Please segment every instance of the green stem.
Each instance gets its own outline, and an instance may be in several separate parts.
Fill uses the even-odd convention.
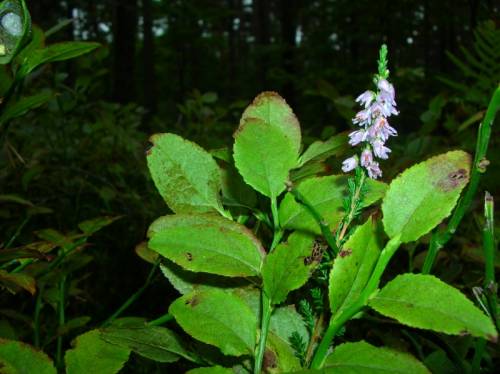
[[[271,303],[269,299],[263,290],[262,290],[261,294],[262,298],[262,311],[261,328],[259,341],[256,352],[255,357],[254,374],[259,374],[261,373],[264,356],[270,320],[272,312],[272,307]]]
[[[34,318],[34,346],[37,348],[41,347],[40,346],[40,316],[42,305],[42,299],[44,288],[44,284],[40,284],[37,295],[35,303]]]
[[[107,319],[102,323],[102,327],[108,326],[117,318],[136,301],[140,298],[144,292],[149,286],[154,276],[156,271],[159,266],[160,262],[158,259],[150,271],[150,272],[143,286],[140,288],[133,294]]]
[[[323,365],[326,359],[330,345],[342,326],[365,307],[369,298],[378,287],[381,277],[390,260],[401,244],[399,237],[398,235],[389,241],[381,253],[374,270],[367,284],[357,300],[341,313],[330,320],[330,323],[316,351],[311,364],[311,369],[320,369]]]
[[[64,326],[65,322],[65,303],[66,281],[66,276],[63,276],[59,283],[59,287],[58,294],[59,292],[58,303],[58,325],[60,329]],[[63,365],[62,358],[62,351],[63,337],[60,333],[57,339],[56,358],[55,363],[56,367],[61,370]]]
[[[494,225],[494,202],[493,198],[489,192],[485,192],[485,197],[484,207],[485,215],[485,225],[483,229],[483,241],[485,264],[485,271],[484,288],[488,304],[488,308],[493,321],[500,330],[500,327],[498,319],[497,308],[498,303],[497,296],[497,285],[495,277],[495,252],[496,250],[495,246]]]
[[[8,243],[5,245],[4,249],[10,248],[10,247],[14,242],[20,234],[23,229],[29,221],[31,217],[30,215],[27,215],[20,225],[19,225],[14,234],[10,239]]]
[[[470,373],[473,374],[479,374],[480,372],[480,366],[484,353],[487,343],[486,339],[480,338],[476,340],[474,348],[475,348],[475,351],[471,367]]]
[[[446,227],[433,233],[427,255],[423,266],[422,273],[429,274],[432,270],[436,258],[439,251],[453,236],[476,194],[481,176],[484,172],[487,164],[486,157],[493,123],[497,112],[500,108],[500,87],[497,87],[491,98],[486,114],[478,129],[478,135],[474,159],[471,170],[471,175],[468,187],[462,198],[458,203]]]
[[[174,317],[169,313],[167,313],[162,316],[147,323],[147,326],[159,326],[164,324],[174,319]]]
[[[332,250],[335,256],[338,254],[338,247],[335,239],[326,221],[322,216],[315,208],[296,188],[292,186],[289,190],[294,197],[296,201],[304,207],[315,220],[319,226],[321,230],[323,236]]]
[[[273,220],[274,232],[273,239],[269,252],[272,252],[274,249],[279,243],[283,235],[283,231],[281,228],[279,220],[278,208],[277,204],[277,200],[274,196],[271,200],[271,209]]]

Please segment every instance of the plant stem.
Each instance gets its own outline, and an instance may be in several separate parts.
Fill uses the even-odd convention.
[[[41,347],[40,346],[40,316],[42,304],[42,299],[44,288],[44,284],[42,283],[39,288],[35,303],[34,318],[34,346],[37,348]]]
[[[274,249],[279,243],[283,235],[283,231],[280,226],[279,217],[278,211],[277,200],[274,196],[272,199],[271,197],[271,210],[273,219],[274,231],[273,239],[269,252],[272,252]]]
[[[497,311],[497,285],[495,277],[495,253],[496,249],[495,247],[494,224],[494,201],[492,195],[486,191],[485,196],[484,208],[485,214],[485,225],[483,229],[483,241],[485,264],[485,271],[484,288],[488,304],[489,311],[495,325],[500,329]]]
[[[160,260],[157,260],[154,265],[150,271],[146,280],[142,287],[140,288],[133,294],[107,319],[102,323],[102,327],[108,326],[117,318],[128,308],[137,300],[141,297],[144,292],[149,286],[152,281],[156,271],[160,264]]]
[[[5,245],[4,249],[10,248],[10,247],[14,242],[20,234],[23,229],[29,221],[31,217],[30,215],[26,215],[26,216],[20,225],[19,225],[14,234],[10,239],[8,243]]]
[[[336,243],[335,239],[331,231],[327,222],[315,208],[296,188],[292,186],[289,190],[294,197],[296,201],[304,207],[315,220],[319,226],[323,235],[323,236],[332,250],[335,257],[338,253],[338,247]]]
[[[449,241],[456,231],[461,221],[469,207],[477,191],[481,175],[485,172],[487,164],[486,156],[490,139],[492,126],[497,112],[500,108],[500,87],[497,87],[492,96],[484,119],[479,126],[475,154],[471,170],[471,175],[469,184],[463,196],[459,201],[446,227],[443,229],[433,232],[427,255],[422,270],[422,274],[429,274],[431,271],[438,253],[441,248]]]
[[[355,192],[351,199],[351,204],[347,213],[344,217],[339,228],[340,232],[336,237],[336,245],[338,249],[340,249],[342,241],[344,238],[348,228],[352,222],[355,216],[356,211],[358,210],[358,206],[360,203],[361,193],[364,183],[366,179],[366,175],[364,171],[362,171],[360,176],[359,181],[356,186]]]
[[[313,330],[311,336],[308,346],[306,350],[305,361],[307,364],[311,359],[311,357],[314,351],[313,348],[314,350],[315,342],[320,339],[319,338],[323,329],[322,328],[324,317],[324,313],[322,313],[319,317],[316,322]]]
[[[63,276],[59,282],[58,299],[58,324],[59,328],[63,327],[65,323],[65,303],[66,281],[66,276]],[[56,366],[60,371],[62,368],[62,352],[63,336],[59,335],[57,338],[56,358],[55,362]]]
[[[262,289],[261,295],[262,299],[262,311],[261,328],[259,342],[256,351],[254,369],[254,374],[259,374],[261,373],[264,356],[270,320],[272,312],[272,307],[271,303],[269,299]]]
[[[476,341],[474,346],[475,350],[470,372],[472,374],[479,374],[480,372],[480,366],[484,353],[487,343],[486,339],[480,338],[479,337]]]
[[[390,240],[382,251],[375,267],[367,284],[356,301],[351,304],[350,306],[337,316],[334,316],[330,321],[330,323],[321,342],[316,351],[311,364],[311,369],[320,369],[323,365],[325,361],[331,344],[341,327],[365,307],[369,298],[378,287],[381,277],[390,260],[399,247],[401,243],[398,235]]]
[[[159,326],[164,324],[174,319],[174,318],[169,312],[158,318],[146,323],[147,326]]]

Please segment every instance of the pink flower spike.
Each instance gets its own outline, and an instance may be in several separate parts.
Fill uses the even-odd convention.
[[[374,92],[367,90],[369,91],[366,91],[357,97],[355,101],[359,103],[365,107],[366,108],[370,105],[373,100],[374,100],[375,96]]]
[[[367,133],[365,130],[358,130],[349,134],[349,139],[350,137],[349,143],[351,146],[355,146],[362,142],[366,140],[368,134]]]
[[[342,168],[343,172],[347,172],[346,173],[355,169],[356,168],[358,164],[358,160],[357,156],[353,156],[343,161]]]
[[[361,157],[361,162],[360,162],[363,167],[368,167],[373,161],[373,157],[372,153],[370,149],[366,149],[362,152]]]
[[[380,139],[376,139],[371,143],[373,148],[373,152],[377,158],[386,159],[390,156],[387,155],[392,151],[390,149],[384,146],[384,142]]]

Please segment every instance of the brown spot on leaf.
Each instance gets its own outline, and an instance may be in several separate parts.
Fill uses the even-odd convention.
[[[450,172],[445,179],[440,180],[437,184],[437,187],[444,191],[444,192],[448,192],[453,190],[460,186],[468,180],[468,173],[466,169],[461,168],[457,170]]]
[[[339,256],[342,258],[344,258],[350,256],[352,253],[352,249],[348,248],[347,249],[343,249],[339,252]]]
[[[463,330],[459,332],[459,336],[464,336],[462,337],[466,336],[469,336],[470,334],[468,331],[464,330]]]
[[[486,336],[489,341],[495,343],[499,342],[498,341],[498,336],[496,335],[488,335]]]
[[[146,156],[150,156],[152,152],[152,149],[154,145],[151,143],[147,144],[147,145],[145,149],[145,152]]]
[[[278,359],[275,353],[270,350],[266,350],[264,354],[263,363],[263,367],[264,371],[269,368],[271,369],[276,368],[277,368],[278,364],[277,359],[278,361]]]
[[[193,255],[191,253],[187,252],[186,252],[185,256],[186,256],[187,261],[192,261],[193,259]]]
[[[186,305],[191,305],[189,306],[193,307],[197,306],[200,302],[199,297],[196,295],[190,299],[185,302]]]

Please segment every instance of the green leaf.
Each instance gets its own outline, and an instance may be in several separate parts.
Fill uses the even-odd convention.
[[[47,91],[31,96],[23,97],[18,100],[8,104],[0,117],[0,126],[15,118],[22,116],[31,110],[39,107],[43,105],[49,101],[54,97],[54,93],[51,91]]]
[[[298,153],[285,133],[279,128],[270,126],[260,120],[252,119],[248,119],[245,123],[241,125],[235,134],[234,153],[235,164],[239,172],[243,177],[246,183],[267,197],[274,198],[284,191],[286,182],[291,169],[297,166]]]
[[[250,186],[245,183],[233,164],[226,164],[221,167],[222,189],[222,193],[225,205],[232,206],[242,206],[250,208],[255,206],[257,202],[257,194]]]
[[[16,78],[20,79],[25,77],[38,67],[44,64],[72,59],[88,53],[101,46],[99,43],[91,42],[71,41],[73,42],[63,42],[50,45],[42,49],[38,49],[26,56],[16,76]]]
[[[378,312],[384,315],[395,319],[408,326],[432,330],[453,335],[469,334],[473,336],[496,340],[497,333],[491,320],[458,290],[452,287],[432,275],[412,274],[403,274],[391,281],[377,294],[369,301],[369,305]]]
[[[111,224],[122,217],[119,216],[115,217],[103,216],[105,217],[99,217],[92,219],[84,221],[78,224],[79,229],[86,235],[89,236],[99,231],[103,228]]]
[[[50,358],[44,353],[35,349],[34,347],[20,342],[7,340],[0,338],[0,372],[3,374],[56,374],[56,371]]]
[[[299,359],[295,356],[294,351],[289,345],[287,340],[283,340],[271,332],[269,333],[264,356],[265,358],[263,366],[263,371],[270,374],[287,373],[301,368]]]
[[[298,191],[303,195],[322,216],[329,226],[333,228],[338,224],[344,215],[343,206],[343,199],[347,192],[347,176],[343,175],[339,176],[331,175],[332,176],[315,177],[307,179],[300,183],[297,187]],[[279,209],[280,222],[283,228],[305,231],[320,235],[321,231],[319,226],[309,212],[302,205],[297,202],[291,193],[287,193],[281,203]],[[387,186],[383,183],[369,179],[366,181],[367,191],[363,203],[365,207],[374,203],[378,200],[383,197]]]
[[[240,122],[240,127],[245,125],[246,121],[256,119],[261,121],[268,127],[273,127],[279,129],[289,140],[292,145],[294,150],[298,154],[301,148],[301,131],[299,122],[292,110],[281,96],[274,92],[263,92],[255,98],[251,105],[247,107],[242,116]]]
[[[74,348],[67,351],[65,355],[66,371],[67,374],[85,374],[90,373],[111,374],[118,373],[127,361],[130,353],[130,349],[121,347],[104,341],[101,337],[101,332],[98,330],[92,330],[76,338]]]
[[[196,144],[186,140],[175,134],[166,133],[153,135],[149,141],[154,145],[147,153],[147,160],[149,169],[154,182],[161,195],[171,210],[177,213],[201,213],[218,211],[223,213],[223,208],[220,200],[221,180],[219,168],[210,154]]]
[[[316,141],[310,145],[304,153],[300,157],[299,166],[303,166],[307,163],[314,161],[315,162],[324,161],[330,157],[336,155],[338,155],[345,151],[348,147],[348,134],[349,133],[345,132],[334,136],[325,141]]]
[[[9,273],[3,270],[0,270],[0,284],[5,287],[8,288],[11,292],[16,293],[20,288],[25,290],[34,295],[36,291],[36,284],[35,279],[31,276],[27,274],[23,273]]]
[[[359,296],[364,289],[369,279],[380,254],[381,247],[376,234],[376,223],[371,217],[362,225],[357,228],[344,245],[341,253],[336,258],[330,273],[329,288],[329,295],[330,307],[333,318],[351,305]]]
[[[226,276],[241,277],[259,275],[264,251],[260,243],[247,228],[239,224],[218,216],[205,214],[196,215],[174,215],[161,217],[152,224],[149,231],[150,240],[148,244],[149,248],[159,253],[184,268],[194,272],[204,272]]]
[[[309,333],[306,328],[301,315],[298,313],[293,305],[289,305],[276,308],[272,313],[269,330],[273,332],[284,341],[288,342],[293,333],[296,332],[302,337],[304,341],[309,341]]]
[[[203,367],[190,370],[185,374],[233,374],[235,373],[232,369],[219,366],[214,366],[212,367]]]
[[[147,242],[144,241],[135,246],[135,250],[136,254],[142,259],[147,262],[153,264],[156,262],[159,256],[158,253],[150,249],[149,248]]]
[[[184,348],[183,343],[177,335],[171,331],[165,328],[156,326],[143,326],[145,327],[127,328],[110,328],[106,329],[101,332],[101,338],[110,343],[129,349],[142,356],[158,362],[168,363],[177,361],[181,357],[194,361],[193,355]]]
[[[255,344],[257,324],[257,319],[248,306],[238,297],[221,290],[214,289],[194,292],[183,296],[172,303],[169,310],[179,324],[185,331],[196,339],[219,348],[225,355],[239,356],[247,354],[253,354]]]
[[[267,255],[262,268],[262,274],[265,292],[269,298],[272,304],[280,304],[285,300],[289,292],[299,288],[306,283],[310,275],[311,269],[311,265],[306,265],[304,259],[311,254],[315,237],[310,235],[298,232],[294,232],[289,237],[286,243],[282,243],[275,248],[271,253]]]
[[[31,18],[24,0],[7,0],[0,3],[0,65],[8,64],[28,41],[30,37],[31,23]]]
[[[395,179],[391,183],[382,204],[383,222],[386,233],[392,238],[400,233],[402,243],[407,243],[418,239],[429,232],[450,214],[458,199],[462,190],[469,180],[470,164],[470,156],[462,151],[453,151],[429,159],[406,170]]]
[[[391,349],[376,347],[362,341],[354,343],[345,343],[338,346],[334,349],[333,353],[328,356],[325,363],[325,372],[329,372],[341,374],[361,373],[366,374],[383,374],[390,373],[413,374],[430,374],[429,370],[420,362],[411,355]]]

